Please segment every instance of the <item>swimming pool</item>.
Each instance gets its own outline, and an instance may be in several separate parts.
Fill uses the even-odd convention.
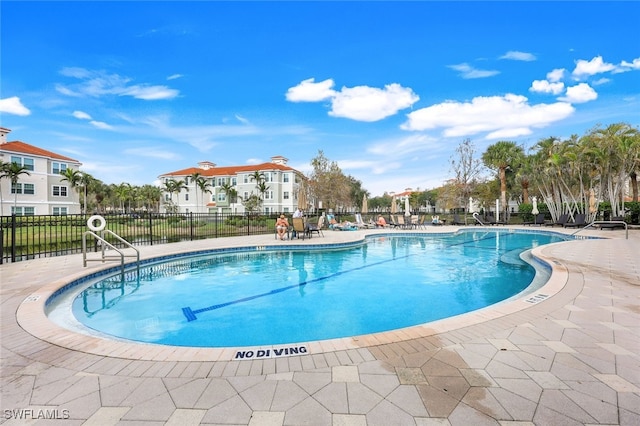
[[[535,277],[535,269],[520,259],[519,253],[536,246],[564,240],[558,234],[482,230],[443,235],[383,235],[367,238],[364,244],[345,248],[316,250],[285,248],[279,251],[254,251],[201,255],[169,260],[141,267],[140,272],[106,276],[68,294],[53,310],[70,309],[77,320],[90,329],[121,339],[180,346],[224,347],[284,344],[367,334],[406,327],[472,311],[502,301],[524,290]]]

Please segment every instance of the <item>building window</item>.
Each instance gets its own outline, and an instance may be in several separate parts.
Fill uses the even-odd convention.
[[[289,181],[289,173],[283,173],[283,181],[284,183],[288,183]]]
[[[67,168],[67,164],[65,163],[56,162],[52,162],[52,174],[56,174],[55,175],[63,173]]]
[[[54,185],[53,188],[53,196],[66,197],[67,197],[68,193],[68,188],[65,186]]]
[[[53,215],[56,216],[63,216],[68,214],[68,212],[67,207],[53,207]]]
[[[216,186],[223,186],[226,182],[226,178],[218,178],[218,185]]]
[[[284,191],[283,194],[283,198],[284,200],[288,200],[289,198],[289,193],[288,191]]]
[[[14,156],[11,156],[11,163],[16,163],[20,166],[24,167],[25,169],[29,171],[33,171],[34,169],[34,159],[30,158]]]
[[[187,192],[185,195],[185,201],[189,201],[189,195]]]
[[[217,196],[217,201],[221,202],[222,201],[226,201],[226,194],[224,193],[219,193]]]
[[[245,175],[247,174],[243,175],[243,183],[247,184],[248,182],[249,184],[249,175]]]
[[[15,183],[17,184],[12,184],[11,191],[12,194],[24,194],[31,195],[35,194],[35,188],[34,184],[30,184],[26,183],[25,184],[19,183]]]
[[[168,202],[170,199],[169,194],[165,194],[164,199],[165,197],[165,202]]]
[[[264,198],[265,200],[269,199],[269,200],[273,199],[273,191],[266,191],[264,194]]]
[[[35,208],[33,207],[16,207],[12,206],[11,208],[11,212],[17,216],[34,216],[35,214]]]
[[[270,172],[266,172],[268,173],[264,173],[264,181],[267,182],[272,182],[273,180],[273,174]]]
[[[232,186],[237,186],[237,179],[238,178],[234,177],[232,179],[231,177],[231,182]]]
[[[243,200],[246,200],[244,201],[248,200],[249,196],[249,192],[245,191],[243,194]]]

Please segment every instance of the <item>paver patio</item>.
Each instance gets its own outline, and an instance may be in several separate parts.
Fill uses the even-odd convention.
[[[624,231],[585,231],[581,234],[608,238],[564,242],[536,249],[536,253],[552,265],[554,272],[547,286],[539,290],[550,297],[504,303],[480,311],[400,331],[326,342],[309,342],[307,354],[267,359],[234,360],[232,350],[202,350],[107,342],[57,328],[38,313],[42,289],[103,267],[98,263],[82,269],[81,254],[0,265],[1,347],[2,424],[129,425],[392,425],[640,425],[640,230],[629,230],[629,240],[624,239]],[[272,234],[141,247],[142,258],[206,248],[277,244]],[[290,242],[295,245],[349,241],[375,231],[338,232],[324,231],[325,237]],[[423,232],[452,232],[456,227],[444,226]]]

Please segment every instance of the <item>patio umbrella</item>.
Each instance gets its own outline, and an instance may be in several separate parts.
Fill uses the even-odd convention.
[[[410,203],[410,202],[408,195],[405,199],[405,215],[408,216],[411,214]]]
[[[396,198],[397,197],[393,196],[391,202],[391,207],[390,212],[391,214],[395,214],[397,213],[397,209]]]
[[[533,208],[532,209],[532,214],[535,215],[539,214],[539,212],[537,204],[537,197],[533,196],[535,197],[532,197]]]
[[[298,198],[297,208],[305,212],[308,207],[308,202],[305,188],[303,184],[300,184],[299,188],[298,197]]]
[[[364,194],[363,197],[361,212],[361,213],[365,214],[368,213],[368,202],[366,194]]]
[[[596,201],[595,192],[593,188],[591,188],[589,192],[589,214],[593,214],[597,213],[597,209],[598,210]]]

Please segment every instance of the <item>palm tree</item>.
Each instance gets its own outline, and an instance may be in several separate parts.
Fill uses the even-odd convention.
[[[83,187],[84,194],[84,198],[83,211],[85,214],[88,210],[88,199],[89,187],[94,184],[96,179],[88,173],[82,171],[79,184]]]
[[[161,189],[164,191],[169,193],[169,196],[170,206],[168,210],[173,211],[174,209],[173,201],[172,196],[173,198],[173,192],[175,192],[176,182],[178,182],[174,179],[169,179],[165,180]],[[167,209],[166,206],[165,209]]]
[[[1,187],[1,179],[8,177],[6,173],[8,172],[8,168],[10,167],[10,163],[9,162],[5,162],[0,160],[0,216],[2,216],[4,211],[3,205],[4,199],[2,196]]]
[[[82,177],[82,173],[78,170],[73,169],[67,168],[59,172],[62,177],[60,181],[67,181],[72,189],[78,194],[78,201],[80,204],[80,188]],[[81,206],[81,214],[82,212],[82,204]],[[86,205],[86,199],[85,202]]]
[[[200,191],[203,195],[203,204],[207,204],[205,203],[204,202],[204,194],[209,193],[211,193],[211,189],[210,191],[211,186],[210,182],[205,178],[201,176],[198,176],[195,181],[196,186]],[[198,206],[198,204],[196,201],[196,205]],[[197,201],[197,197],[196,195],[196,199]],[[197,190],[196,193],[197,195]]]
[[[177,204],[176,202],[177,209],[177,213],[179,213],[179,196],[182,189],[185,189],[188,193],[188,187],[185,181],[186,180],[174,180],[174,192],[176,192],[177,196]]]
[[[499,141],[496,144],[489,146],[482,156],[482,160],[486,167],[493,170],[497,170],[500,182],[501,204],[505,213],[504,217],[506,218],[508,210],[507,199],[506,195],[507,191],[507,179],[506,175],[507,169],[516,170],[521,163],[524,156],[524,151],[522,147],[511,141]]]
[[[222,192],[224,192],[228,200],[229,200],[230,206],[236,202],[237,195],[237,191],[230,182],[226,182],[222,184],[220,188]]]
[[[14,215],[17,209],[17,198],[18,190],[17,186],[19,179],[21,175],[25,175],[30,176],[28,169],[24,166],[22,166],[15,162],[13,162],[8,166],[3,166],[2,177],[6,177],[10,179],[13,192],[14,192]]]
[[[117,185],[114,191],[116,196],[120,201],[120,209],[122,213],[126,213],[124,204],[126,200],[128,200],[132,193],[132,186],[128,183],[124,182],[118,185]]]
[[[264,173],[256,169],[250,176],[251,180],[256,182],[256,187],[260,195],[259,197],[259,203],[263,205],[264,199],[264,194],[268,191],[270,187],[266,183],[266,179]]]

